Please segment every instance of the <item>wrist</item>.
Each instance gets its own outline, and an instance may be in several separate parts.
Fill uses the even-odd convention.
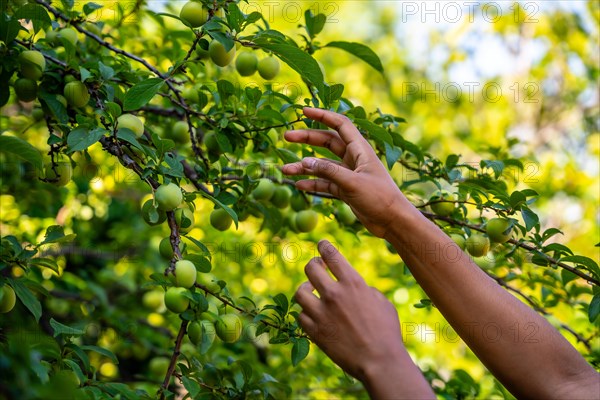
[[[386,355],[385,359],[379,360],[372,360],[369,364],[365,365],[361,381],[373,399],[409,398],[414,399],[428,399],[435,398],[433,391],[419,369],[414,363],[406,350],[403,347],[401,350],[391,351]]]

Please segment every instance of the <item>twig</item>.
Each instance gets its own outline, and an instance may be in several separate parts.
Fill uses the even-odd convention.
[[[176,366],[176,362],[180,354],[180,350],[184,335],[185,335],[187,327],[189,321],[183,319],[175,342],[175,347],[163,382],[159,390],[160,399],[164,399],[165,397],[164,391],[167,390],[170,381]]]

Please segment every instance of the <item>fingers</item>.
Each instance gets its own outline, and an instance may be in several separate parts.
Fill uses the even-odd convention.
[[[303,312],[298,316],[298,320],[303,329],[311,338],[315,337],[318,331],[317,325],[311,317],[304,312]]]
[[[284,137],[288,141],[292,142],[310,144],[308,145],[323,147],[328,149],[341,158],[344,156],[346,149],[346,145],[336,132],[320,130],[293,130],[285,133]]]
[[[323,240],[319,242],[318,247],[319,252],[323,260],[336,278],[341,282],[347,282],[351,281],[360,282],[364,282],[363,278],[358,273],[338,250],[327,240]]]
[[[362,142],[368,144],[353,123],[345,116],[334,112],[316,108],[305,107],[303,110],[305,116],[311,119],[322,123],[338,132],[344,143],[349,144],[356,141]]]
[[[307,281],[302,284],[298,289],[295,295],[296,302],[302,307],[303,311],[314,318],[318,313],[320,305],[318,297],[312,292],[316,289],[311,283]]]
[[[328,273],[326,269],[326,265],[321,258],[315,257],[307,264],[305,268],[305,272],[310,282],[317,291],[322,295],[327,292],[328,288],[329,287],[336,282],[333,279]]]
[[[285,165],[282,169],[282,173],[289,175],[311,175],[330,180],[339,185],[349,182],[353,177],[354,172],[341,163],[331,160],[308,157],[299,162]]]
[[[332,195],[338,198],[340,197],[340,191],[338,186],[333,182],[321,179],[311,179],[307,180],[301,180],[296,182],[296,187],[300,190],[312,192],[327,193]]]

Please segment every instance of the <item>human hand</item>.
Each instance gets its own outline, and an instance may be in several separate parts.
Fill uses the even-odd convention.
[[[299,322],[310,337],[331,359],[349,374],[364,382],[369,379],[371,373],[383,366],[398,364],[406,354],[403,344],[399,321],[396,309],[385,297],[382,293],[369,286],[340,253],[328,241],[321,241],[318,246],[322,258],[314,258],[304,268],[309,280],[300,286],[295,296],[296,300],[303,310],[299,317]],[[337,282],[328,274],[327,267],[337,279]],[[320,297],[312,293],[316,288]]]
[[[326,159],[306,158],[300,162],[284,165],[283,173],[289,175],[308,175],[315,176],[319,179],[297,181],[296,187],[302,190],[328,193],[346,202],[366,228],[377,237],[384,237],[395,218],[391,218],[396,207],[411,207],[409,203],[399,189],[367,141],[348,118],[335,112],[312,108],[304,108],[304,116],[322,123],[336,131],[308,129],[287,131],[284,138],[291,142],[304,143],[314,146],[325,147],[341,158],[341,162]]]

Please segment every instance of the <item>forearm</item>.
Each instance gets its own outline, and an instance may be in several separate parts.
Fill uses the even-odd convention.
[[[543,318],[503,289],[474,264],[470,258],[443,232],[411,206],[400,204],[395,213],[394,226],[389,229],[386,238],[395,247],[417,281],[440,311],[461,337],[500,381],[518,397],[540,396],[545,397],[557,395],[551,391],[551,385],[585,374],[591,376],[595,373],[575,349]]]
[[[436,399],[435,395],[433,391],[419,369],[414,363],[404,349],[403,353],[396,356],[393,363],[377,363],[372,365],[367,368],[363,382],[372,400],[403,399]]]

